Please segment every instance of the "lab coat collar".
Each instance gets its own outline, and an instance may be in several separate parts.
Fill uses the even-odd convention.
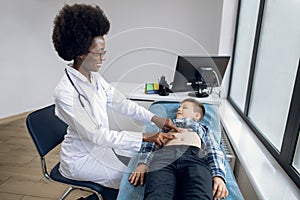
[[[82,81],[86,83],[89,83],[88,79],[82,74],[77,70],[72,67],[71,68],[72,64],[69,64],[66,68],[68,72],[69,73],[71,74]]]
[[[97,79],[98,78],[94,77],[95,75],[92,71],[91,74],[91,82],[89,82],[89,80],[82,74],[77,70],[72,67],[72,64],[69,64],[66,68],[68,72],[69,73],[73,75],[75,77],[80,80],[84,83],[88,85],[90,85],[96,89],[97,90],[98,90],[98,86]]]

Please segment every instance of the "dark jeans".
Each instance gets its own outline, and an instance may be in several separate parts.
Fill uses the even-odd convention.
[[[170,200],[174,199],[179,200],[212,200],[212,178],[209,170],[208,165],[200,152],[200,149],[196,147],[180,146],[167,146],[155,152],[146,178],[145,193],[144,200]]]

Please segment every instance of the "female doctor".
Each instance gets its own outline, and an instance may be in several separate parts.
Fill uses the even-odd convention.
[[[107,187],[116,189],[119,188],[120,180],[127,167],[118,159],[117,155],[129,156],[140,150],[142,141],[154,142],[160,145],[167,139],[172,139],[173,136],[160,132],[149,135],[130,131],[118,131],[110,130],[108,120],[107,111],[107,107],[129,116],[134,119],[146,122],[152,121],[158,126],[165,129],[177,129],[172,123],[170,119],[160,118],[137,104],[128,100],[113,87],[104,80],[102,76],[98,73],[105,55],[105,40],[103,36],[109,31],[110,24],[103,12],[98,6],[93,6],[82,4],[76,4],[74,5],[65,5],[55,18],[52,38],[55,49],[60,57],[65,60],[74,62],[66,67],[64,75],[56,87],[54,93],[54,99],[56,107],[56,115],[68,125],[67,133],[61,146],[60,159],[60,171],[62,175],[68,178],[95,182]]]

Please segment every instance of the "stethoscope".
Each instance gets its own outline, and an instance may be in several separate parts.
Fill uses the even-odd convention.
[[[65,73],[71,84],[76,91],[78,95],[78,98],[82,107],[83,107],[90,119],[96,126],[96,129],[99,129],[100,127],[100,126],[97,122],[92,116],[91,113],[89,113],[86,107],[83,102],[84,102],[84,100],[91,106],[90,102],[87,97],[80,93],[78,89],[75,85],[69,74],[67,70],[67,68],[65,68]],[[122,155],[120,159],[120,155],[117,154],[113,148],[112,149],[112,150],[116,155],[118,158],[118,159],[122,160]],[[98,88],[98,85],[97,86]]]
[[[85,100],[89,105],[91,108],[91,104],[87,97],[81,93],[80,92],[77,87],[76,87],[67,70],[67,68],[65,68],[65,73],[71,84],[75,90],[77,92],[79,101],[82,107],[85,111],[89,117],[91,121],[95,124],[97,129],[99,129],[100,125],[97,122],[92,116],[92,115],[87,109],[86,105],[84,103]]]

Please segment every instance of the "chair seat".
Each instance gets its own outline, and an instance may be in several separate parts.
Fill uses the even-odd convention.
[[[54,180],[63,183],[75,186],[84,187],[89,188],[96,191],[102,195],[103,196],[105,196],[105,192],[106,194],[111,193],[118,193],[118,190],[102,186],[96,183],[88,181],[80,181],[69,179],[61,175],[61,174],[59,171],[59,167],[60,163],[57,163],[53,169],[51,170],[50,177]]]

